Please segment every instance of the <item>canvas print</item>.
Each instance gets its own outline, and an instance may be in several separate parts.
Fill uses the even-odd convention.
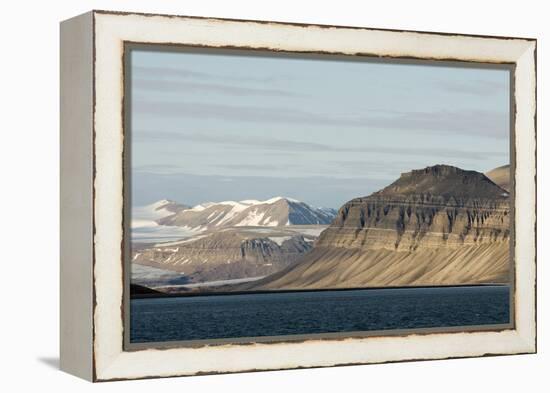
[[[234,50],[135,47],[126,51],[125,146],[128,161],[125,175],[127,215],[125,234],[130,246],[127,254],[130,343],[183,342],[201,340],[239,340],[250,341],[431,331],[495,329],[511,327],[513,310],[513,264],[511,249],[512,220],[510,70],[494,66],[370,59],[352,56],[313,56]]]

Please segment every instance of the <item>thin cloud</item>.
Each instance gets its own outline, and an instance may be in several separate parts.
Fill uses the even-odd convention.
[[[251,199],[265,200],[278,195],[283,195],[298,199],[314,206],[322,206],[338,208],[347,201],[359,196],[367,195],[379,189],[395,180],[394,176],[385,179],[373,178],[367,176],[361,177],[338,178],[329,176],[290,176],[286,177],[256,176],[201,175],[185,173],[169,174],[161,176],[154,173],[140,172],[135,172],[132,181],[133,192],[132,205],[137,206],[144,205],[156,200],[168,198],[192,205],[208,201],[236,200]]]
[[[379,161],[353,160],[347,160],[341,161],[330,161],[329,165],[333,168],[338,168],[342,170],[346,173],[364,173],[368,168],[368,171],[375,171],[378,173],[393,173],[407,169],[419,167],[418,162],[412,161],[396,161],[394,160],[390,162]]]
[[[316,176],[329,175],[343,177],[342,175],[354,176],[358,175],[365,176],[367,173],[376,178],[390,176],[412,168],[418,168],[426,166],[416,161],[401,161],[392,160],[391,162],[387,161],[359,160],[348,160],[342,161],[338,160],[328,161],[323,160],[313,165],[306,166],[294,163],[290,164],[281,163],[275,164],[249,164],[245,163],[231,164],[214,164],[210,166],[226,170],[231,170],[244,171],[254,173],[268,173],[271,175],[274,173],[284,173],[290,169],[311,176]],[[180,170],[184,171],[183,166]]]
[[[199,71],[193,70],[189,70],[181,68],[155,67],[136,66],[132,66],[131,71],[133,76],[138,75],[149,77],[154,79],[163,78],[211,78],[211,74]]]
[[[447,79],[436,82],[437,87],[449,92],[462,94],[482,96],[500,94],[507,92],[507,87],[505,83],[495,81],[481,80],[469,82],[460,82]]]
[[[165,80],[168,78],[185,79],[194,78],[192,79],[215,80],[221,80],[225,81],[229,80],[241,82],[268,83],[289,79],[289,76],[280,75],[278,76],[264,76],[266,77],[230,75],[232,74],[225,75],[194,70],[190,70],[183,68],[160,67],[138,66],[132,66],[132,73],[136,76],[156,80]]]
[[[139,79],[135,79],[132,83],[132,88],[139,90],[164,92],[173,93],[212,93],[229,95],[234,96],[258,96],[281,97],[295,97],[303,95],[288,91],[279,89],[267,88],[257,88],[241,86],[235,86],[224,84],[209,83],[182,81],[161,80]]]
[[[323,115],[311,113],[297,109],[281,107],[272,107],[268,108],[239,105],[233,105],[206,103],[188,102],[158,101],[153,101],[137,99],[133,102],[132,110],[134,114],[146,114],[165,117],[186,117],[202,119],[213,119],[251,123],[296,124],[335,125],[361,125],[358,123],[348,119],[331,118]]]
[[[133,172],[141,172],[153,174],[160,174],[158,175],[167,174],[173,174],[182,172],[182,167],[177,165],[161,164],[150,164],[148,165],[143,165],[133,166],[132,169]]]
[[[489,137],[500,139],[507,139],[509,136],[509,120],[506,114],[497,111],[479,110],[442,110],[431,112],[396,112],[392,115],[383,117],[376,117],[367,119],[369,126],[381,128],[388,128],[401,129],[415,131],[430,131],[440,134],[451,133]]]
[[[258,171],[276,170],[287,169],[291,167],[291,165],[264,164],[215,164],[214,167],[226,169],[244,170],[251,171]]]
[[[307,152],[323,152],[374,153],[409,156],[426,156],[460,158],[467,158],[477,160],[483,160],[489,157],[503,157],[506,152],[465,150],[458,149],[428,148],[415,147],[411,148],[403,148],[387,146],[346,146],[330,145],[316,142],[288,140],[257,136],[253,138],[231,135],[209,135],[202,133],[193,133],[140,130],[133,135],[134,140],[149,142],[156,140],[163,141],[173,141],[180,140],[188,142],[222,145],[226,148],[237,148],[241,149],[258,148],[265,150]]]
[[[409,111],[376,113],[367,111],[361,115],[317,113],[288,107],[263,107],[190,102],[154,101],[137,99],[133,104],[132,110],[134,114],[164,117],[210,119],[246,123],[312,125],[326,127],[353,127],[377,129],[396,129],[443,134],[445,133],[482,136],[500,139],[508,138],[509,120],[506,114],[497,111],[479,110],[443,110],[431,112],[415,112]]]

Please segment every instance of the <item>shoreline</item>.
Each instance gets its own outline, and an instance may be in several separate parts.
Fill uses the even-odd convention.
[[[485,287],[510,287],[512,283],[482,283],[480,284],[457,284],[435,285],[401,286],[366,287],[332,288],[306,289],[283,289],[277,290],[223,291],[190,291],[187,293],[164,293],[140,294],[129,295],[130,300],[134,299],[155,298],[199,297],[211,296],[240,295],[271,294],[305,292],[326,292],[368,290],[401,289],[420,289],[443,288]]]

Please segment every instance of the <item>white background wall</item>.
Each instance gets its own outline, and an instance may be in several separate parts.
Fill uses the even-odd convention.
[[[543,199],[548,190],[546,146],[549,142],[544,123],[550,105],[543,98],[549,88],[545,71],[550,65],[550,43],[548,15],[543,1],[422,1],[297,1],[196,0],[176,1],[171,0],[40,1],[4,1],[1,13],[0,124],[0,267],[0,390],[7,392],[25,388],[110,391],[224,391],[260,392],[359,391],[450,392],[517,391],[536,392],[548,389],[550,364],[548,332],[548,295],[547,263],[549,235],[548,206]],[[538,37],[538,157],[539,179],[538,232],[539,288],[538,309],[539,355],[530,355],[321,369],[108,383],[93,386],[57,370],[58,344],[58,66],[59,49],[58,22],[91,9],[101,9],[313,23],[494,35]]]

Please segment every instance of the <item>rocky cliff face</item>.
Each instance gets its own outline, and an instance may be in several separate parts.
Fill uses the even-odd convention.
[[[403,174],[398,180],[382,190],[367,197],[351,200],[342,207],[333,223],[321,236],[317,246],[338,247],[362,247],[366,245],[369,249],[385,249],[399,251],[413,251],[419,248],[456,247],[507,240],[509,235],[509,215],[508,193],[497,186],[480,173],[447,166],[436,166]]]
[[[241,228],[228,228],[223,230],[196,236],[190,239],[136,249],[133,254],[133,263],[176,272],[183,273],[188,283],[246,278],[263,276],[271,274],[292,265],[298,258],[311,249],[315,236],[301,233],[297,230],[272,228]]]
[[[295,265],[257,283],[254,289],[355,287],[368,286],[439,285],[503,282],[509,281],[509,257],[510,211],[507,191],[496,185],[483,174],[473,171],[466,171],[455,167],[439,165],[402,174],[399,179],[385,188],[369,196],[351,200],[341,207],[334,221],[320,236],[311,252],[306,255]]]

